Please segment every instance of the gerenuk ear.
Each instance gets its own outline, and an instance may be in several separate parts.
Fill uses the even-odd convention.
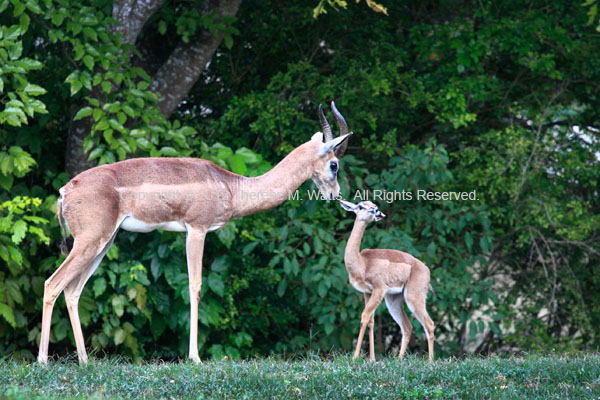
[[[321,157],[325,157],[330,151],[335,151],[336,148],[344,143],[353,133],[351,132],[345,135],[341,136],[340,136],[323,144],[319,149],[319,154]]]
[[[311,140],[315,140],[321,142],[323,142],[323,133],[321,132],[316,132],[311,138]]]
[[[339,200],[340,205],[344,210],[348,211],[355,212],[357,205],[348,201],[343,200]]]

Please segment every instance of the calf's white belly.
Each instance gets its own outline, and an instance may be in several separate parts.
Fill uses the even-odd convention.
[[[372,293],[373,287],[372,285],[367,282],[363,282],[362,284],[356,281],[352,281],[354,282],[351,282],[352,286],[358,291],[364,293]],[[398,294],[403,292],[404,288],[404,286],[400,286],[402,287],[389,287],[384,291],[384,295],[387,294]]]
[[[364,293],[371,293],[373,288],[369,283],[365,282],[364,281],[364,285],[356,281],[352,281],[351,283],[354,288],[358,291]]]
[[[404,286],[400,286],[402,287],[390,287],[385,290],[385,294],[398,294],[403,292],[404,288]]]

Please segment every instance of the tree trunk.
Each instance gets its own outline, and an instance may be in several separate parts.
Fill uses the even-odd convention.
[[[76,121],[72,119],[79,108],[84,107],[80,104],[78,108],[73,106],[74,110],[71,114],[71,121],[68,129],[65,159],[65,168],[68,174],[72,177],[85,170],[94,167],[98,161],[88,161],[88,154],[84,153],[83,150],[84,139],[89,135],[93,123],[93,119],[89,117]]]

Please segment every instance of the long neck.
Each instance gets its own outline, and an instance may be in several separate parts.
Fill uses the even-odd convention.
[[[308,156],[313,153],[303,145],[294,150],[280,162],[268,172],[260,176],[251,178],[241,177],[231,189],[233,196],[233,217],[240,217],[275,207],[282,203],[304,182],[312,177],[313,171],[313,157]]]
[[[367,225],[366,223],[356,219],[349,239],[346,245],[344,259],[349,275],[354,276],[364,276],[364,263],[360,254],[360,247],[363,235]]]

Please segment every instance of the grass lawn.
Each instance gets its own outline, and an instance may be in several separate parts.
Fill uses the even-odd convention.
[[[421,358],[409,357],[403,361],[393,358],[386,358],[374,363],[363,360],[354,362],[348,356],[337,356],[329,360],[315,358],[298,361],[285,361],[273,358],[238,361],[206,361],[198,365],[187,362],[176,363],[150,362],[142,364],[133,364],[118,360],[92,360],[84,367],[70,361],[54,361],[46,366],[8,360],[0,362],[0,399],[63,398],[188,398],[267,399],[271,398],[294,399],[419,399],[424,398],[435,399],[458,398],[467,399],[502,398],[535,399],[600,399],[600,353],[569,355],[535,355],[505,358],[496,357],[455,360],[437,360],[432,364]]]

